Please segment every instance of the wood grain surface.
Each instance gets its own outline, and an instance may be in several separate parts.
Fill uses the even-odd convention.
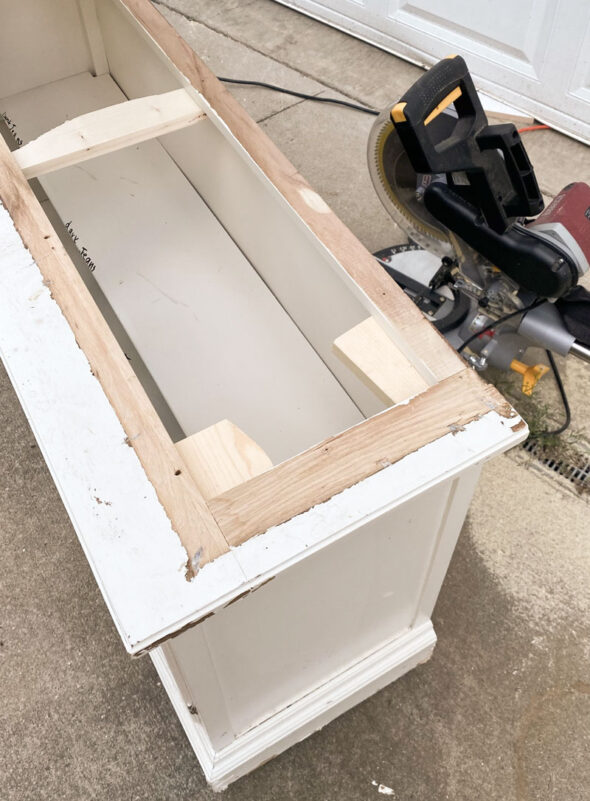
[[[77,341],[87,357],[91,368],[116,412],[127,435],[127,443],[134,449],[189,556],[188,574],[228,550],[226,541],[136,376],[70,259],[4,141],[0,137],[0,200],[10,213],[16,228],[42,273],[46,283],[73,331]]]
[[[479,418],[493,410],[507,418],[513,415],[512,409],[492,385],[485,384],[473,370],[466,370],[445,380],[402,405],[398,405],[279,465],[272,470],[212,499],[209,505],[228,542],[234,546],[305,511],[392,464],[436,439],[460,430],[468,423]]]

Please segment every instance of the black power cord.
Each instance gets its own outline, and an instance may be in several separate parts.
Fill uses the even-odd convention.
[[[553,355],[550,350],[546,350],[546,354],[553,372],[554,377],[560,394],[564,409],[565,419],[562,425],[553,431],[544,431],[536,434],[532,434],[530,438],[533,439],[546,436],[556,436],[561,434],[569,427],[571,420],[571,411],[563,382]]]
[[[527,306],[499,318],[484,328],[478,331],[469,337],[461,344],[457,350],[459,354],[476,339],[482,335],[511,319],[517,316],[525,313],[545,302],[545,299],[538,298]]]
[[[571,422],[571,412],[565,388],[559,371],[553,355],[550,350],[546,350],[546,354],[556,382],[563,405],[565,416],[564,423],[556,429],[551,431],[547,430],[533,434],[529,437],[532,439],[549,436],[556,436],[562,434],[569,426]],[[526,313],[546,301],[543,299],[536,299],[533,303],[518,310],[502,317],[492,323],[474,334],[464,341],[456,351],[460,353],[472,342],[480,336],[500,325],[512,318]]]
[[[370,115],[377,116],[380,112],[364,106],[340,99],[321,97],[287,89],[276,85],[264,82],[258,81],[235,79],[218,76],[218,80],[224,83],[261,87],[296,97],[316,102],[329,103],[338,105],[353,109]]]

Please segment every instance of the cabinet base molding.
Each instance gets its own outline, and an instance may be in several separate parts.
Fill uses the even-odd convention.
[[[196,711],[188,706],[177,682],[173,666],[168,660],[161,646],[150,651],[151,658],[207,779],[214,790],[220,791],[236,780],[324,726],[354,706],[430,658],[436,642],[436,637],[431,621],[428,620],[385,643],[378,649],[349,665],[346,669],[257,725],[240,735],[229,745],[216,751]]]

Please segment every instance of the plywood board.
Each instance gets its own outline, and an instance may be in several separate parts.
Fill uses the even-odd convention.
[[[41,177],[46,192],[95,269],[93,273],[187,436],[227,417],[260,444],[275,464],[364,418],[160,144],[155,140]],[[125,99],[109,75],[96,78],[84,74],[0,101],[17,123],[19,135],[26,141],[63,120]]]
[[[107,5],[129,11],[119,17],[134,25],[139,34],[152,45],[152,49],[159,59],[164,51],[183,85],[186,81],[198,91],[209,105],[208,114],[217,113],[222,125],[228,128],[237,143],[245,149],[254,163],[272,183],[321,244],[331,252],[360,294],[366,296],[382,314],[398,347],[412,362],[422,377],[430,384],[464,370],[464,363],[390,277],[374,268],[374,259],[356,238],[336,216],[268,137],[247,114],[198,57],[151,4],[141,0],[108,0]]]

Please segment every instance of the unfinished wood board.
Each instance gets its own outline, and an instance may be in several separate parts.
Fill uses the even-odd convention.
[[[530,125],[534,123],[534,116],[530,114],[517,109],[493,97],[481,92],[477,92],[485,112],[488,117],[494,120],[509,121],[517,125]]]
[[[512,413],[511,407],[491,385],[487,385],[472,370],[466,370],[416,396],[406,403],[398,405],[276,467],[270,472],[253,479],[211,500],[209,506],[230,544],[235,546],[276,524],[285,521],[340,492],[345,488],[377,472],[430,442],[448,433],[460,430],[466,423],[481,417],[493,409],[508,419]]]
[[[191,96],[183,88],[160,95],[154,95],[123,102],[70,119],[29,142],[14,153],[14,157],[25,176],[29,179],[106,154],[185,127],[203,119],[205,115]]]
[[[124,446],[133,447],[155,487],[160,501],[165,508],[172,524],[188,554],[188,573],[228,551],[227,543],[188,474],[181,459],[128,362],[67,255],[60,241],[15,162],[4,141],[0,137],[0,201],[6,208],[10,208],[15,228],[43,275],[43,286],[50,289],[52,299],[56,300],[89,364],[93,374],[99,376],[102,389],[115,409],[126,435]],[[30,333],[23,341],[31,340]]]
[[[144,361],[185,433],[189,435],[227,417],[251,436],[277,463],[364,418],[159,143],[154,140],[40,178],[41,183],[62,218],[96,267],[94,275]],[[94,77],[84,74],[0,101],[14,119],[25,141],[73,116],[125,99],[109,76]]]
[[[272,468],[272,462],[263,450],[249,437],[229,420],[224,420],[176,443],[176,447],[181,455],[201,493],[206,500]]]
[[[394,344],[376,320],[371,317],[335,339],[334,350],[385,402],[394,403],[404,400],[427,389],[427,384]]]

